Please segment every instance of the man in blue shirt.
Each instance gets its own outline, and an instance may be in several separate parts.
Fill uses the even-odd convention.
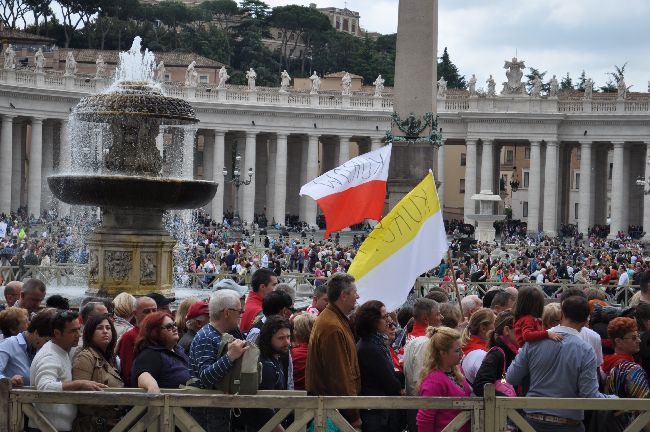
[[[51,321],[57,311],[51,307],[38,312],[31,321],[27,330],[15,336],[10,337],[0,342],[0,378],[10,378],[13,386],[30,385],[29,372],[32,361],[37,351],[48,341],[52,335]]]
[[[224,380],[232,368],[235,360],[239,359],[248,348],[245,344],[243,337],[239,331],[239,323],[243,311],[239,293],[229,289],[224,289],[213,293],[209,303],[209,312],[210,322],[201,328],[195,336],[190,347],[189,356],[190,360],[189,364],[191,377],[197,380],[196,384],[199,388],[214,389]],[[206,430],[212,431],[223,430],[230,430],[230,413],[229,409],[205,408],[192,408],[191,413],[199,424]],[[223,333],[228,333],[236,338],[228,344],[227,352],[220,356],[219,351]]]
[[[562,316],[560,325],[554,329],[564,337],[558,342],[548,339],[532,343],[528,342],[522,347],[507,371],[506,378],[509,383],[516,386],[524,383],[527,376],[530,380],[530,386],[526,397],[571,398],[615,398],[615,396],[601,394],[598,389],[596,356],[591,346],[580,337],[580,331],[587,323],[589,315],[589,306],[585,298],[577,296],[570,296],[561,303]],[[579,410],[526,409],[527,420],[537,432],[584,432],[583,424],[584,412]]]

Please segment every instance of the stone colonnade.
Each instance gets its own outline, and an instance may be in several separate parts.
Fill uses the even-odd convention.
[[[588,228],[596,224],[606,224],[610,215],[610,237],[620,231],[627,231],[629,225],[642,225],[647,230],[650,225],[650,195],[644,195],[642,188],[636,185],[636,177],[650,178],[650,142],[630,142],[618,141],[606,142],[583,140],[576,142],[561,142],[555,139],[542,140],[529,140],[530,152],[530,164],[527,189],[528,214],[527,218],[528,232],[533,233],[543,232],[549,235],[557,235],[561,224],[568,219],[569,166],[572,148],[580,149],[578,204],[579,208],[578,231],[587,234]],[[472,223],[468,215],[476,213],[476,208],[471,196],[477,193],[499,194],[499,146],[504,145],[513,146],[512,142],[499,142],[493,139],[466,139],[466,155],[464,209],[466,223]],[[608,213],[607,203],[608,183],[611,179],[611,208]],[[612,151],[612,164],[608,165],[608,153]],[[520,188],[527,187],[521,183]]]

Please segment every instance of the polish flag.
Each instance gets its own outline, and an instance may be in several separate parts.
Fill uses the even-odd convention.
[[[388,176],[392,144],[388,144],[380,149],[358,156],[331,170],[301,187],[300,194],[309,196],[317,202],[324,214],[326,223],[325,240],[331,233],[361,222],[366,219],[380,220],[383,212],[386,193],[386,184]]]

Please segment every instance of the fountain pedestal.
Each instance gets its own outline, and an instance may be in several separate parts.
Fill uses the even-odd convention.
[[[472,196],[471,199],[475,201],[479,201],[479,214],[472,214],[467,216],[468,218],[477,222],[477,228],[475,234],[475,239],[480,242],[492,242],[495,240],[496,232],[493,225],[495,221],[501,220],[505,219],[505,215],[500,215],[494,214],[494,203],[501,201],[501,197],[490,193],[480,193]]]

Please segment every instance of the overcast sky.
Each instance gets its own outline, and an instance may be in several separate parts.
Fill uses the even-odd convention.
[[[439,0],[439,56],[446,45],[453,61],[467,79],[474,72],[481,88],[491,73],[498,83],[505,81],[504,60],[512,58],[515,54],[528,65],[548,72],[545,78],[549,79],[554,73],[559,78],[568,72],[575,81],[583,69],[595,82],[597,87],[607,80],[606,73],[627,62],[625,77],[627,86],[632,85],[631,91],[647,91],[650,78],[650,0],[628,0],[621,2],[606,0]],[[396,32],[398,0],[300,0],[264,0],[272,6],[315,3],[320,7],[346,7],[360,13],[362,28],[386,34]]]

